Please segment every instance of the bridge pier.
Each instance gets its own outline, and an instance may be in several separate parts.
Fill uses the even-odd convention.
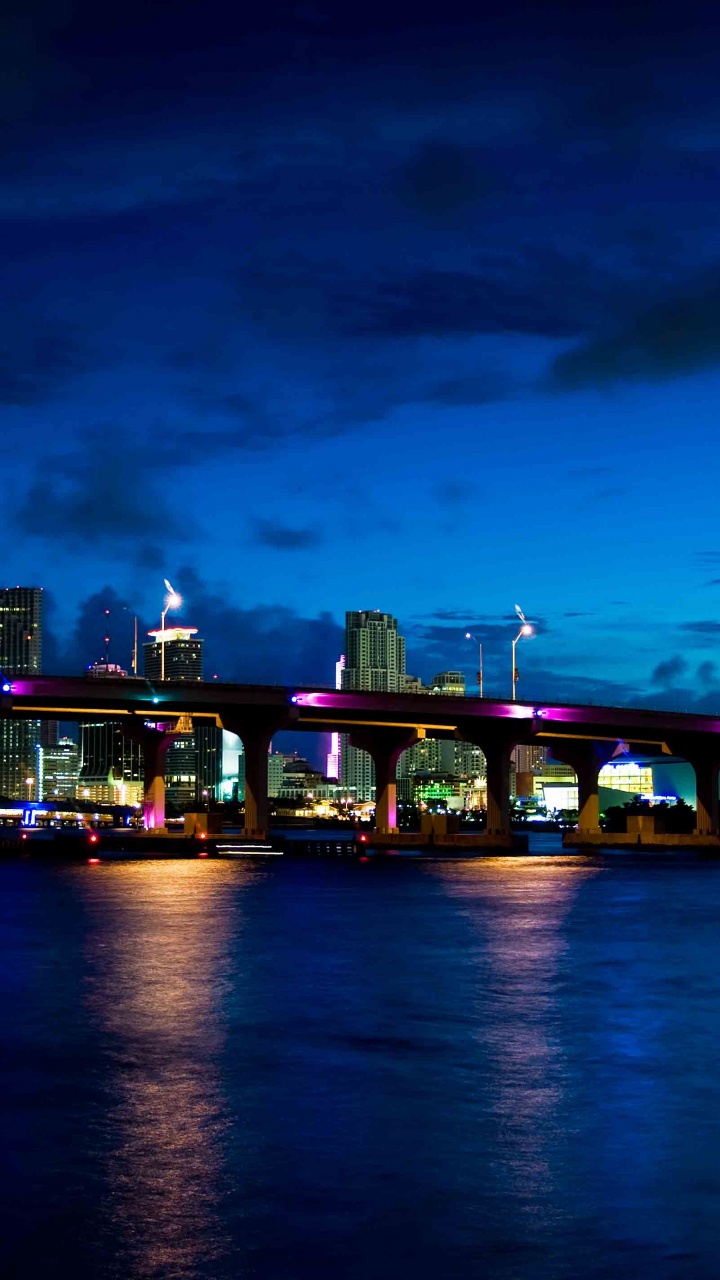
[[[617,742],[579,740],[552,740],[549,744],[553,757],[572,768],[576,775],[578,783],[578,834],[600,834],[599,809],[599,772],[611,760],[617,749]]]
[[[695,834],[701,836],[718,835],[720,831],[720,813],[719,790],[720,768],[720,749],[710,744],[698,742],[697,738],[691,739],[673,736],[669,745],[674,754],[684,758],[694,769],[696,781],[696,817]]]
[[[485,755],[487,792],[486,825],[485,833],[488,841],[497,840],[504,844],[512,840],[510,792],[511,754],[517,743],[517,733],[508,731],[503,724],[494,731],[479,732],[475,723],[466,721],[458,724],[458,737],[479,747]]]
[[[175,735],[162,728],[158,729],[143,725],[140,735],[143,754],[143,769],[144,789],[143,812],[145,830],[165,830],[165,774],[167,750]]]
[[[355,730],[350,734],[350,742],[353,747],[367,751],[373,759],[375,769],[376,831],[379,835],[397,834],[397,764],[401,754],[418,740],[418,732],[412,729],[389,727],[374,727]]]
[[[245,769],[244,826],[241,834],[247,838],[263,839],[267,838],[269,823],[268,783],[268,755],[273,737],[279,731],[290,726],[291,717],[286,713],[270,715],[253,714],[247,718],[223,717],[223,728],[238,735],[243,742]]]

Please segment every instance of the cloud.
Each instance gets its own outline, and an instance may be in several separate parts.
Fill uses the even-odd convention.
[[[186,566],[173,575],[173,583],[183,596],[183,609],[173,617],[181,624],[197,626],[204,643],[204,668],[207,679],[216,674],[221,680],[251,683],[302,684],[333,684],[335,663],[342,650],[344,631],[327,612],[307,618],[281,605],[246,607],[229,602],[229,589],[215,590],[190,567]],[[106,584],[80,601],[75,621],[66,635],[59,635],[54,622],[54,603],[51,596],[46,602],[44,669],[57,674],[79,673],[104,654],[104,635],[110,634],[109,657],[130,671],[135,609],[132,601]],[[149,620],[139,617],[139,632],[142,644],[149,626]],[[142,675],[142,650],[139,669]]]
[[[460,210],[493,193],[498,185],[505,191],[509,180],[499,172],[493,173],[488,166],[481,167],[477,155],[471,149],[441,140],[424,142],[412,159],[402,167],[398,184],[398,193],[404,204],[420,213],[434,219],[445,219]]]
[[[547,383],[552,390],[562,391],[605,386],[628,381],[665,381],[679,376],[693,374],[720,364],[720,285],[719,270],[716,266],[700,283],[655,303],[634,316],[631,323],[607,335],[591,339],[555,357]]]
[[[714,620],[698,620],[694,621],[690,621],[680,624],[680,629],[684,631],[696,634],[714,636],[720,634],[720,621]]]
[[[25,407],[40,405],[54,398],[70,379],[85,368],[86,359],[70,327],[30,314],[21,308],[14,308],[10,302],[6,310],[0,335],[0,405]]]
[[[651,682],[662,687],[672,687],[677,685],[680,677],[684,675],[688,668],[688,663],[681,657],[677,655],[657,664],[651,675]]]
[[[138,547],[139,556],[147,560],[148,547],[158,540],[190,541],[196,532],[195,523],[184,510],[180,512],[165,495],[166,489],[149,465],[138,465],[137,457],[145,459],[150,452],[145,443],[136,454],[130,433],[119,439],[115,427],[106,427],[85,435],[75,452],[45,456],[37,466],[35,476],[15,511],[16,526],[24,534],[63,544],[77,550],[120,545]]]
[[[299,550],[319,545],[322,540],[320,533],[315,529],[309,527],[295,528],[275,523],[264,519],[256,521],[254,536],[254,540],[258,546],[264,546],[279,550]]]
[[[205,639],[206,672],[210,677],[217,672],[220,679],[251,683],[304,684],[332,685],[337,661],[344,643],[344,630],[328,612],[308,618],[282,605],[245,606],[228,602],[229,590],[216,591],[189,566],[179,570],[172,583],[181,593],[185,602],[181,617],[199,628],[199,633]]]

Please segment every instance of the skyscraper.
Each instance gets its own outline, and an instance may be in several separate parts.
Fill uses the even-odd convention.
[[[136,804],[142,802],[143,788],[143,757],[141,743],[123,732],[121,722],[99,719],[80,723],[80,775],[78,781],[78,795],[98,803],[119,803]],[[115,679],[127,677],[127,672],[117,664],[104,661],[92,664],[85,673],[91,679]]]
[[[41,588],[16,587],[0,589],[0,669],[4,677],[10,680],[15,676],[40,674],[42,666],[42,609],[43,593]],[[4,720],[0,721],[0,795],[15,798],[37,797],[37,749],[40,739],[40,722],[32,720]]]
[[[406,671],[405,640],[398,633],[397,620],[389,614],[376,611],[347,612],[345,644],[346,665],[342,673],[342,689],[384,692],[404,692]],[[375,785],[374,766],[368,754],[349,745],[347,736],[343,734],[341,750],[341,774],[343,786],[354,789],[357,800],[373,800]]]
[[[166,795],[168,804],[182,810],[204,803],[208,795],[219,799],[222,780],[222,731],[213,724],[204,723],[193,727],[189,724],[188,731],[180,734],[168,749],[166,760]],[[197,629],[190,627],[176,627],[149,633],[152,639],[143,645],[145,678],[155,683],[162,679],[163,665],[162,649],[164,644],[164,677],[166,681],[200,682],[203,678],[203,640],[197,636]]]

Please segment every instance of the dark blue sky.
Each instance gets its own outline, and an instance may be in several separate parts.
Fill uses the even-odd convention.
[[[0,372],[5,472],[1,555],[6,581],[45,585],[52,631],[45,665],[70,669],[100,654],[104,602],[113,607],[114,656],[126,662],[131,611],[156,624],[166,575],[186,594],[185,620],[199,626],[221,678],[330,680],[346,607],[394,611],[408,639],[409,669],[427,678],[440,667],[476,667],[467,625],[486,642],[486,691],[508,694],[515,601],[541,625],[522,653],[522,694],[718,708],[720,396],[720,86],[716,6],[594,3],[417,6],[266,3],[259,7],[147,1],[110,9],[55,0],[46,6],[18,4],[2,40],[5,115],[0,204],[4,305],[0,319]]]

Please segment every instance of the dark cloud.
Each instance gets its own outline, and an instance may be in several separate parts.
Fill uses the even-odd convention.
[[[342,649],[344,631],[328,613],[306,618],[283,606],[242,607],[228,603],[227,595],[215,591],[191,568],[183,568],[173,578],[173,584],[183,595],[183,608],[174,618],[181,624],[197,626],[204,643],[205,674],[209,678],[216,674],[222,680],[251,683],[314,684],[333,684],[335,664]],[[55,608],[51,596],[46,600],[44,668],[50,673],[71,674],[84,671],[88,664],[104,657],[104,635],[110,634],[109,656],[130,672],[134,637],[134,616],[137,611],[132,600],[106,586],[93,592],[80,602],[76,619],[68,635],[59,635],[55,623]],[[150,625],[160,621],[139,617],[140,675],[142,671],[142,645]]]
[[[505,398],[520,388],[517,378],[513,379],[496,371],[489,371],[485,373],[472,374],[467,376],[447,378],[429,386],[423,392],[423,402],[449,408],[461,408],[467,406],[489,404]]]
[[[54,398],[71,378],[87,367],[87,357],[68,326],[38,318],[7,306],[0,333],[0,404],[8,406],[38,406]]]
[[[152,451],[145,442],[136,454],[132,435],[127,433],[121,438],[116,428],[109,426],[87,434],[76,451],[45,456],[38,465],[35,476],[15,511],[16,526],[25,535],[41,538],[81,551],[120,545],[138,547],[139,556],[146,560],[148,546],[165,540],[189,541],[196,531],[195,522],[186,505],[181,511],[170,499],[167,488],[148,465]]]
[[[264,546],[279,550],[299,550],[318,545],[322,540],[321,534],[315,529],[310,527],[300,528],[295,528],[271,522],[267,520],[261,519],[256,522],[254,533],[254,540],[257,545]]]
[[[651,675],[651,682],[662,687],[676,687],[680,679],[688,670],[688,664],[682,657],[676,655],[657,664]]]
[[[694,621],[690,621],[680,624],[680,629],[684,631],[696,634],[716,636],[720,634],[720,621],[714,620],[698,620]]]
[[[703,585],[706,587],[712,587],[720,585],[720,578],[716,578],[711,580],[710,580]]]
[[[715,663],[710,661],[705,661],[698,666],[697,673],[697,678],[700,684],[705,687],[712,687],[716,686],[718,682],[717,667]]]
[[[499,185],[505,191],[508,183],[507,177],[485,165],[481,166],[476,155],[468,148],[439,140],[425,142],[414,156],[402,169],[398,186],[399,195],[405,204],[420,213],[435,218],[446,218],[461,209],[491,195]]]
[[[488,256],[475,270],[443,270],[421,269],[411,274],[391,276],[357,291],[351,305],[341,311],[341,321],[349,333],[374,334],[396,337],[496,334],[523,334],[563,339],[595,329],[601,318],[620,313],[625,288],[621,279],[584,260],[532,245],[514,254]]]
[[[550,373],[549,385],[552,389],[565,391],[635,380],[662,381],[716,367],[720,362],[720,281],[716,266],[693,288],[684,293],[677,293],[637,313],[631,323],[606,336],[592,339],[556,357]]]
[[[179,569],[173,583],[183,596],[184,606],[180,619],[197,626],[205,642],[206,673],[210,676],[217,673],[220,679],[251,683],[314,684],[332,685],[334,679],[335,664],[343,649],[344,629],[326,612],[314,617],[305,617],[281,605],[243,607],[228,603],[227,596],[213,589],[191,568]]]

